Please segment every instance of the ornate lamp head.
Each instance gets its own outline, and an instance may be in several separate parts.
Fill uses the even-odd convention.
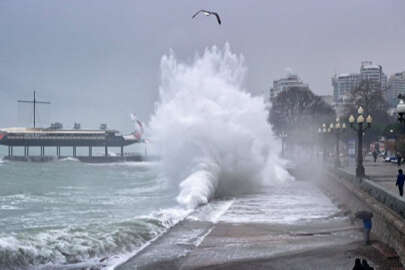
[[[357,123],[360,124],[364,123],[364,119],[365,120],[363,115],[361,114],[360,114],[357,119]]]
[[[405,97],[401,95],[399,95],[398,98],[399,98],[399,102],[396,108],[397,114],[399,115],[398,119],[400,122],[404,122],[405,121],[404,117],[405,111],[405,104],[404,99]]]
[[[349,119],[348,120],[350,124],[353,124],[355,121],[355,119],[353,115],[350,115]]]
[[[372,115],[368,115],[366,119],[366,122],[369,124],[371,124],[373,120],[371,116]]]

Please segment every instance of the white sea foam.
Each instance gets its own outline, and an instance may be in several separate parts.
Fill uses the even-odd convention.
[[[105,269],[113,269],[115,264],[116,266],[134,255],[163,233],[183,219],[191,212],[183,208],[173,208],[171,209],[160,210],[145,216],[138,216],[133,219],[114,224],[90,225],[85,228],[74,228],[52,229],[35,233],[22,233],[0,234],[0,268],[3,269],[27,268],[32,269],[67,269],[65,267],[85,265],[89,266],[96,265],[101,267],[103,264]]]
[[[318,188],[310,183],[301,181],[297,181],[292,185],[288,183],[274,185],[264,188],[260,194],[246,194],[234,199],[234,203],[228,209],[225,214],[220,216],[219,221],[229,223],[261,223],[284,224],[293,224],[310,222],[316,219],[325,219],[336,214],[339,210]]]
[[[70,157],[65,157],[67,158],[63,158],[58,161],[75,161],[75,162],[80,160],[76,159],[78,158]]]
[[[146,242],[139,248],[131,252],[122,254],[113,257],[109,260],[108,265],[103,269],[108,270],[114,270],[118,266],[126,262],[131,258],[135,256],[144,249],[156,240],[169,229],[178,223],[189,215],[192,211],[187,209],[179,208],[170,208],[172,209],[160,210],[149,215],[143,216],[143,218],[150,218],[162,220],[162,224],[165,226],[165,230],[160,233],[150,240]]]
[[[180,192],[177,198],[180,203],[191,208],[206,203],[216,195],[232,194],[255,190],[263,184],[276,181],[282,181],[291,177],[285,169],[285,161],[279,158],[281,147],[280,142],[275,138],[267,121],[267,112],[262,97],[254,97],[242,88],[245,71],[243,56],[239,56],[231,52],[230,47],[227,43],[222,50],[215,47],[209,48],[201,55],[196,56],[192,63],[182,63],[177,60],[173,53],[163,56],[161,62],[161,73],[160,100],[150,121],[152,140],[160,151],[164,169],[171,181],[179,184]]]
[[[0,205],[0,210],[20,210],[21,208],[11,205]]]
[[[231,207],[234,201],[234,199],[230,199],[232,200],[226,200],[224,201],[220,200],[216,200],[212,201],[208,204],[198,208],[198,209],[191,214],[187,216],[188,221],[189,220],[200,221],[206,221],[214,223],[217,223],[220,219],[223,214]]]
[[[132,167],[149,168],[159,166],[160,163],[155,161],[124,161],[126,162],[99,163],[89,163],[86,165],[93,166],[99,166],[106,167],[104,166],[119,167]]]

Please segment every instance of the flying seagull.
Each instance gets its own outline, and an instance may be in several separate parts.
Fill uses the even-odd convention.
[[[195,13],[192,17],[193,19],[198,15],[201,13],[205,14],[207,16],[213,15],[216,16],[218,23],[219,24],[221,24],[221,20],[218,14],[218,13],[210,11],[204,10],[199,10],[199,11]]]

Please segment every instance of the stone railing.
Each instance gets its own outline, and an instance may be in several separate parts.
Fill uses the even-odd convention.
[[[403,264],[405,264],[405,221],[404,217],[405,209],[405,204],[404,200],[396,195],[366,178],[358,178],[342,170],[329,168],[325,177],[320,185],[329,191],[328,192],[334,194],[335,198],[353,213],[359,210],[368,210],[372,212],[374,216],[372,220],[373,221],[372,236],[378,239],[394,249],[400,257]]]

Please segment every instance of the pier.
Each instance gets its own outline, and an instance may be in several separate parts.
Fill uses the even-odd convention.
[[[74,145],[71,145],[71,155],[62,155],[61,150],[62,146],[59,145],[55,146],[49,146],[43,145],[39,146],[40,151],[40,155],[30,155],[30,149],[39,147],[28,144],[23,146],[8,145],[8,154],[5,158],[6,160],[27,161],[44,161],[56,159],[60,159],[70,157],[76,158],[80,160],[84,160],[89,161],[92,159],[96,160],[98,159],[111,160],[111,161],[115,160],[119,161],[125,159],[129,157],[124,154],[124,145],[120,146],[120,151],[119,155],[115,156],[110,156],[108,150],[109,152],[109,146],[107,145],[104,146],[104,156],[94,156],[93,151],[94,145],[87,146],[88,150],[88,155],[78,155],[77,150],[78,146]],[[52,155],[46,155],[46,149],[52,148],[50,147],[56,148],[56,156]],[[23,155],[15,155],[15,148],[23,148]]]
[[[31,138],[28,136],[23,136],[23,139],[11,139],[14,137],[10,135],[8,140],[2,139],[1,141],[6,140],[1,144],[7,144],[8,149],[8,153],[5,159],[19,161],[49,161],[62,158],[71,157],[88,162],[106,161],[110,162],[131,159],[139,160],[141,155],[138,157],[132,156],[125,154],[125,146],[139,142],[132,140],[126,140],[121,136],[110,136],[106,135],[102,136],[104,139],[101,138],[92,140],[77,138],[68,138],[64,137],[52,139],[50,135],[46,135],[38,138]],[[118,154],[113,156],[109,155],[109,151],[112,148],[119,149]],[[99,149],[101,148],[103,155],[94,155],[95,149]],[[70,148],[70,154],[66,154],[66,149],[64,155],[62,153],[62,149]],[[81,149],[86,148],[87,150],[82,150],[80,156],[78,152],[79,147]],[[34,148],[36,154],[32,155]],[[16,154],[17,149],[20,154]]]
[[[59,130],[35,128],[8,128],[6,129],[0,129],[0,144],[8,147],[8,154],[4,159],[19,161],[47,161],[69,157],[71,157],[88,162],[109,162],[127,160],[139,160],[147,157],[142,155],[131,155],[125,154],[125,147],[137,143],[144,143],[144,140],[132,134],[124,136],[118,134],[118,131],[112,130]],[[111,148],[120,149],[113,155],[108,154]],[[69,151],[65,151],[61,151],[69,147]],[[95,156],[96,148],[99,154]],[[18,148],[19,155],[16,153]]]
[[[38,101],[34,90],[33,100],[19,100],[18,103],[26,103],[33,104],[33,128],[10,128],[0,129],[0,145],[4,145],[8,147],[8,154],[4,159],[19,161],[47,161],[69,157],[73,157],[86,162],[107,162],[131,160],[137,161],[146,158],[146,156],[138,155],[126,155],[123,147],[137,143],[146,143],[142,136],[142,132],[136,131],[127,135],[120,135],[117,130],[107,129],[107,124],[102,124],[99,130],[92,130],[80,129],[80,125],[76,123],[73,129],[62,129],[62,123],[54,123],[48,128],[36,128],[36,108],[37,104],[51,104],[47,101]],[[109,155],[109,148],[119,148],[119,154],[113,156]],[[103,156],[94,156],[94,148],[102,148]],[[61,149],[66,147],[71,148],[70,155],[62,155]],[[87,155],[78,154],[78,148],[88,148]],[[31,148],[39,148],[39,155],[30,155]],[[50,148],[56,149],[56,155],[45,155]],[[16,147],[24,150],[22,155],[16,155],[15,151]]]

